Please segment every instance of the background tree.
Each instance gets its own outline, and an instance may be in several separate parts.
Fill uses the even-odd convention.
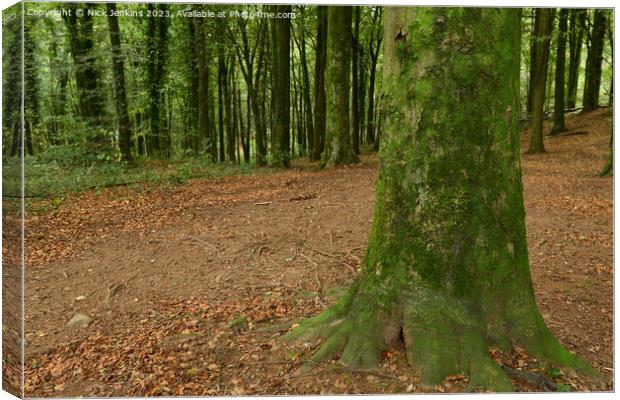
[[[550,134],[553,135],[566,131],[564,112],[565,104],[564,100],[565,86],[565,70],[566,52],[568,9],[560,9],[559,14],[557,45],[555,71],[554,100],[553,125]]]
[[[400,338],[404,339],[408,362],[420,370],[422,382],[438,385],[447,375],[464,372],[468,375],[470,388],[484,387],[504,391],[513,390],[510,379],[489,355],[488,348],[493,345],[505,350],[515,345],[522,346],[536,359],[564,366],[588,368],[553,337],[536,306],[528,262],[519,153],[518,121],[520,9],[441,8],[390,8],[386,10],[384,69],[386,124],[381,152],[374,218],[361,274],[339,301],[321,314],[304,322],[289,334],[288,339],[310,336],[322,336],[323,342],[311,361],[323,361],[338,355],[344,365],[356,368],[375,368],[379,364],[381,351]],[[489,116],[487,110],[503,110]],[[491,65],[495,74],[486,73]]]
[[[583,40],[585,29],[586,10],[570,9],[570,27],[568,39],[569,45],[569,64],[568,71],[567,94],[567,100],[566,104],[569,109],[573,109],[576,107],[577,91],[579,76],[579,69],[580,65]]]
[[[162,122],[162,83],[164,79],[167,49],[167,41],[168,31],[167,18],[161,17],[150,17],[148,21],[147,43],[148,59],[147,63],[148,88],[150,104],[149,105],[149,112],[150,130],[146,145],[148,153],[156,157],[161,156],[165,157],[169,155],[169,149],[166,149],[166,133],[165,126]],[[150,2],[147,9],[151,14],[164,13],[167,11],[167,4],[161,4],[157,5]]]
[[[69,35],[69,39],[79,103],[80,116],[85,122],[90,134],[90,140],[99,147],[106,147],[110,141],[99,131],[105,115],[104,111],[102,93],[98,85],[99,79],[99,73],[94,62],[93,20],[90,12],[98,5],[90,3],[81,4],[77,3],[70,3],[66,5],[71,12],[63,16]],[[77,8],[83,8],[84,12],[82,17],[78,17],[76,12]]]
[[[535,55],[534,59],[535,63],[532,67],[534,69],[532,91],[531,95],[532,99],[532,123],[529,148],[528,153],[532,154],[545,152],[543,140],[543,131],[544,109],[545,95],[550,42],[550,38],[553,24],[554,10],[549,8],[537,8],[535,14],[535,18],[534,35],[536,39],[535,44]]]
[[[291,89],[290,84],[290,18],[276,18],[272,20],[275,35],[273,45],[272,69],[274,77],[274,126],[271,144],[272,149],[271,156],[271,164],[275,166],[286,167],[290,167],[290,140],[289,136],[290,124],[290,93]],[[290,5],[274,6],[276,14],[290,14],[292,9]]]
[[[373,10],[371,20],[371,32],[368,44],[369,64],[370,70],[369,75],[368,106],[366,120],[366,139],[368,143],[375,143],[375,126],[374,122],[375,110],[375,91],[377,64],[383,36],[382,21],[383,7],[375,7]]]
[[[127,97],[125,87],[124,60],[121,44],[121,36],[118,22],[118,18],[115,13],[117,6],[113,3],[107,3],[109,30],[112,54],[114,77],[115,96],[116,114],[118,122],[119,140],[119,147],[121,154],[121,160],[128,162],[132,161],[131,148],[131,125],[128,113]]]
[[[595,110],[599,105],[599,96],[601,81],[601,71],[606,30],[605,26],[606,20],[605,10],[599,9],[594,10],[593,22],[590,37],[590,44],[588,50],[588,55],[586,64],[585,81],[583,99],[583,112]]]
[[[358,159],[353,152],[350,135],[349,115],[350,71],[352,35],[352,7],[336,6],[328,6],[327,64],[326,71],[327,108],[326,119],[326,135],[324,152],[322,156],[322,165],[331,166],[353,163]]]
[[[319,160],[324,150],[326,126],[326,99],[325,76],[327,57],[327,27],[328,23],[326,6],[317,6],[317,24],[316,45],[315,68],[315,83],[314,87],[315,99],[314,121],[313,148],[310,159]]]

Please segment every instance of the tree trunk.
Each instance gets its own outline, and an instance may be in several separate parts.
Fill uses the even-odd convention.
[[[128,113],[127,97],[125,87],[124,64],[124,57],[122,52],[119,27],[118,18],[114,13],[117,6],[113,3],[107,3],[108,19],[109,30],[112,53],[115,88],[115,101],[119,132],[119,147],[121,154],[121,160],[128,162],[132,161],[131,148],[131,125]]]
[[[75,76],[79,102],[79,115],[86,122],[95,145],[104,147],[110,144],[106,137],[101,135],[100,130],[104,113],[102,93],[98,85],[99,79],[99,74],[97,70],[94,57],[93,21],[89,11],[95,6],[90,3],[85,3],[83,16],[79,17],[75,14],[79,4],[67,4],[68,8],[71,12],[63,16],[69,33],[70,48],[75,68]]]
[[[372,28],[371,32],[375,32],[371,37],[369,43],[370,70],[369,79],[368,101],[366,133],[366,138],[368,143],[375,143],[375,136],[376,136],[374,120],[375,108],[375,87],[377,63],[381,45],[382,37],[381,31],[377,31],[377,25],[380,24],[382,16],[381,12],[382,8],[378,6],[373,13],[372,22]]]
[[[536,15],[537,9],[532,8],[531,13],[531,23],[530,46],[530,58],[527,102],[526,111],[528,115],[531,115],[533,108],[533,97],[535,77],[535,71],[537,63],[536,58],[536,51],[537,47],[538,39],[536,35]]]
[[[569,50],[569,65],[567,89],[567,100],[566,104],[569,109],[574,109],[576,106],[577,91],[579,76],[579,70],[581,59],[581,52],[585,27],[585,14],[584,10],[572,9],[570,13]]]
[[[291,155],[290,146],[290,94],[291,90],[290,81],[290,18],[277,18],[272,20],[275,37],[273,43],[272,72],[274,80],[274,87],[273,91],[274,99],[274,122],[271,140],[271,156],[270,165],[280,167],[289,167]],[[276,13],[290,13],[292,9],[290,5],[283,5],[279,6],[275,6]]]
[[[353,151],[356,155],[360,155],[360,127],[359,92],[359,53],[360,23],[361,15],[360,6],[354,6],[354,29],[352,39],[352,98],[351,100],[352,110],[351,114],[352,118],[352,141]]]
[[[213,154],[213,150],[215,146],[209,127],[209,66],[206,61],[204,26],[204,18],[194,18],[194,24],[197,41],[195,44],[197,48],[197,52],[198,86],[196,96],[197,101],[196,105],[197,113],[197,137],[205,139],[205,144],[206,154],[210,157],[212,161],[217,161]],[[202,10],[203,5],[197,5],[198,9]]]
[[[327,16],[327,6],[317,6],[317,25],[315,71],[315,83],[314,87],[315,97],[313,148],[311,155],[311,160],[319,160],[324,149],[326,125],[326,100],[325,77],[327,53],[327,27],[328,23]]]
[[[606,29],[605,27],[606,21],[605,10],[597,9],[594,12],[594,20],[591,33],[591,41],[588,53],[586,67],[585,82],[583,100],[583,111],[586,112],[596,109],[599,105],[599,96],[601,80],[601,73],[603,50],[604,46]]]
[[[232,94],[231,94],[232,82],[234,79],[234,57],[229,59],[228,68],[229,73],[227,78],[224,83],[224,96],[225,102],[226,124],[226,134],[225,138],[226,142],[226,156],[227,160],[234,163],[235,159],[234,138],[235,133],[233,125],[232,102]],[[224,162],[224,141],[222,138],[221,141],[220,159]]]
[[[546,8],[538,8],[536,11],[534,34],[536,38],[535,51],[535,60],[532,93],[532,123],[530,141],[528,152],[529,154],[544,153],[543,133],[544,107],[548,64],[550,40],[554,10]]]
[[[566,50],[567,29],[568,9],[561,9],[559,13],[558,38],[556,58],[555,77],[554,109],[553,118],[553,126],[550,134],[552,135],[566,131],[564,112],[565,104],[564,100],[565,86],[565,72]]]
[[[519,154],[519,114],[520,9],[445,8],[390,8],[386,9],[384,76],[386,123],[382,145],[373,224],[361,273],[341,300],[317,316],[305,321],[287,336],[288,340],[317,336],[322,338],[321,346],[311,359],[316,363],[340,355],[340,362],[351,368],[370,369],[378,367],[382,351],[403,339],[409,364],[417,369],[424,384],[438,384],[450,374],[465,373],[469,379],[469,388],[514,391],[509,377],[488,353],[491,346],[505,352],[519,345],[540,361],[571,367],[589,367],[570,353],[551,335],[536,305],[529,269]]]
[[[303,101],[304,107],[303,112],[305,119],[305,132],[307,132],[306,139],[305,141],[308,154],[311,154],[313,150],[313,136],[314,132],[313,121],[311,94],[310,80],[308,68],[308,64],[306,51],[305,26],[303,18],[307,9],[304,7],[301,13],[302,18],[300,24],[300,39],[298,43],[303,82]]]
[[[349,120],[350,86],[350,72],[352,32],[352,8],[345,6],[328,6],[327,66],[326,71],[327,95],[326,132],[325,146],[322,158],[322,166],[334,166],[356,162],[357,158],[352,149]]]
[[[162,123],[162,98],[163,96],[162,85],[165,73],[166,54],[167,46],[167,18],[148,18],[148,35],[147,39],[148,59],[147,75],[149,96],[150,102],[149,106],[150,128],[149,136],[147,138],[147,150],[150,156],[160,157],[166,155],[163,146],[166,141],[165,135],[166,135],[165,129]],[[160,4],[157,11],[154,4],[149,4],[148,8],[153,13],[167,10],[166,4]]]

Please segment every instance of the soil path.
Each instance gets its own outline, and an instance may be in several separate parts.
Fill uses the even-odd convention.
[[[147,379],[152,366],[140,377],[109,374],[103,354],[86,348],[102,346],[110,353],[143,343],[136,337],[143,334],[160,358],[167,354],[166,337],[173,337],[181,320],[187,326],[176,335],[200,332],[195,326],[213,327],[214,334],[237,313],[255,316],[254,322],[291,321],[318,311],[331,301],[328,289],[347,285],[359,269],[372,219],[377,157],[367,156],[359,166],[316,172],[308,165],[276,174],[192,181],[183,186],[139,190],[118,188],[67,199],[56,212],[27,219],[26,328],[29,396],[86,394],[99,395],[288,393],[421,391],[426,390],[406,381],[382,385],[381,379],[371,375],[351,382],[335,373],[319,380],[285,380],[286,367],[274,372],[253,371],[243,359],[254,358],[253,349],[276,349],[276,344],[263,347],[267,336],[251,329],[232,341],[225,356],[214,351],[213,337],[203,350],[183,342],[180,347],[191,353],[178,365],[185,369],[183,384],[161,383],[166,367],[155,382]],[[538,303],[550,328],[568,348],[585,358],[604,375],[604,383],[591,384],[574,379],[575,389],[612,389],[613,206],[612,179],[595,176],[608,157],[609,125],[604,111],[568,119],[569,128],[590,133],[546,139],[547,155],[523,155],[528,240],[532,272]],[[86,330],[69,330],[65,323],[77,312],[91,315],[96,321]],[[221,383],[223,359],[230,361],[229,369],[248,379]],[[100,375],[85,370],[90,359]],[[180,317],[203,309],[201,317]],[[197,357],[206,359],[199,367],[191,367]],[[202,376],[202,385],[193,381],[194,376]],[[130,371],[141,371],[133,363]]]

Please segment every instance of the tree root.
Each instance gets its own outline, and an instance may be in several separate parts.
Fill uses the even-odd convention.
[[[341,365],[351,370],[372,371],[378,368],[382,352],[396,340],[404,340],[408,362],[418,373],[424,384],[439,385],[448,375],[465,374],[470,378],[467,390],[515,391],[511,378],[523,379],[538,384],[540,376],[533,377],[497,364],[489,354],[490,337],[499,338],[502,343],[519,343],[539,359],[560,366],[584,370],[590,367],[566,350],[552,335],[544,323],[540,326],[535,318],[524,324],[527,328],[512,333],[495,325],[492,332],[466,307],[454,299],[426,288],[419,288],[407,296],[401,306],[393,307],[390,313],[383,311],[363,300],[365,296],[351,295],[356,291],[351,290],[334,305],[318,315],[304,321],[296,328],[283,337],[284,342],[302,339],[321,339],[322,343],[310,359],[301,366],[298,372],[303,373],[323,362],[338,358]],[[541,389],[554,390],[554,384],[543,377]]]

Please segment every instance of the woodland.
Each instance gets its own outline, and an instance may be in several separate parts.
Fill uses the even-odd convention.
[[[474,391],[613,391],[613,11],[608,9],[508,9],[357,6],[75,3],[28,3],[3,10],[2,154],[3,170],[3,389],[36,397],[453,392]],[[25,330],[20,331],[18,302],[20,219],[24,204]],[[18,338],[25,335],[25,381],[20,383]],[[25,187],[19,186],[22,161]]]

